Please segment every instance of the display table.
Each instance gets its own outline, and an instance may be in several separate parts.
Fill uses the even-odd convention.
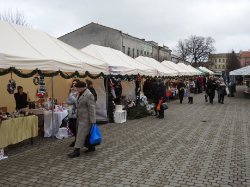
[[[44,111],[44,137],[50,137],[52,134],[52,111]],[[54,122],[53,127],[54,125],[54,136],[56,136],[56,134],[57,134],[61,124],[62,124],[62,120],[68,115],[68,111],[66,110],[65,110],[61,112],[54,112],[53,120]]]
[[[44,109],[42,108],[38,109],[24,109],[28,112],[32,112],[32,113],[37,115],[42,114],[44,114]]]
[[[0,126],[0,148],[2,148],[6,147],[11,144],[15,144],[27,139],[32,138],[38,136],[38,117],[33,115],[31,116],[16,118],[8,120],[4,120]]]

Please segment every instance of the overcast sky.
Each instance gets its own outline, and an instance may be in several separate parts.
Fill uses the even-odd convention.
[[[9,7],[21,9],[25,12],[28,19],[33,22],[33,27],[46,32],[55,37],[61,36],[91,22],[97,23],[120,30],[136,37],[155,41],[161,45],[163,44],[173,49],[176,45],[178,40],[187,38],[191,35],[206,36],[211,36],[216,40],[215,45],[217,53],[229,52],[232,48],[237,52],[241,50],[245,51],[250,49],[250,0],[0,0],[0,12]]]

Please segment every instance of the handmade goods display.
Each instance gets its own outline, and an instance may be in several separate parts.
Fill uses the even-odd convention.
[[[44,77],[40,77],[40,88],[37,95],[39,98],[43,98],[45,94],[46,90],[45,86],[45,82]]]
[[[14,94],[14,92],[16,89],[16,84],[14,80],[12,79],[10,79],[7,85],[7,90],[9,94]]]

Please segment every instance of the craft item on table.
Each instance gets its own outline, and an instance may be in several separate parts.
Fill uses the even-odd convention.
[[[34,85],[38,85],[40,81],[39,77],[37,76],[33,78],[33,81]]]
[[[123,111],[123,109],[122,105],[116,105],[115,107],[115,111],[118,112]]]
[[[14,94],[14,92],[16,89],[16,84],[14,80],[12,79],[10,79],[7,85],[7,90],[9,94]]]
[[[43,98],[45,94],[46,90],[45,86],[45,82],[44,77],[40,77],[40,87],[37,95],[39,98]]]

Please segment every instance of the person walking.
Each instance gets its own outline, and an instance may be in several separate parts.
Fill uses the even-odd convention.
[[[203,87],[204,85],[203,91],[206,91],[206,87],[207,79],[206,77],[203,77]]]
[[[220,95],[220,98],[219,103],[224,104],[224,96],[227,95],[226,88],[226,86],[223,78],[220,78],[220,84],[218,86],[218,91]]]
[[[219,89],[221,81],[220,82],[221,78],[220,77],[216,83],[217,85],[218,90],[217,88],[218,99],[218,103],[220,103],[220,93]]]
[[[71,86],[69,95],[66,101],[66,102],[68,105],[68,113],[69,123],[68,127],[75,137],[75,140],[68,146],[73,147],[74,147],[75,144],[77,131],[76,130],[76,101],[78,96],[77,93],[77,88],[74,86],[81,80],[77,79],[74,79]]]
[[[93,86],[93,82],[92,81],[87,79],[86,81],[87,85],[88,88],[93,95],[95,99],[95,103],[97,100],[97,94]]]
[[[77,133],[75,145],[75,150],[71,153],[67,156],[71,158],[80,156],[80,148],[83,148],[84,146],[85,141],[86,137],[89,133],[91,128],[96,122],[96,118],[95,101],[93,94],[87,89],[86,84],[85,82],[80,82],[76,84],[77,90],[79,94],[77,100],[77,110],[76,114],[77,120]],[[95,151],[95,147],[91,147],[86,151],[84,152],[91,152]]]
[[[189,79],[189,80],[186,85],[187,96],[189,101],[188,103],[193,104],[193,99],[195,91],[195,84],[193,80],[194,79]]]
[[[157,91],[158,85],[156,79],[152,79],[152,95],[155,105],[155,116],[157,116],[157,106],[159,102],[158,100],[158,96]]]
[[[202,76],[201,76],[197,79],[199,79],[200,85],[199,89],[199,93],[202,93],[202,89],[204,85]]]
[[[182,104],[183,99],[186,86],[183,82],[183,81],[184,80],[180,79],[178,84],[177,87],[179,95],[180,103]]]
[[[162,79],[158,79],[157,81],[158,85],[157,90],[157,101],[158,99],[157,106],[159,103],[161,99],[163,104],[164,103],[166,102],[166,88],[164,84],[164,81]],[[164,118],[164,111],[160,106],[159,114],[157,118],[161,118],[160,119]]]
[[[215,91],[217,86],[215,81],[214,78],[215,77],[210,77],[210,79],[207,84],[207,90],[206,91],[209,97],[209,100],[211,104],[213,104],[213,100],[215,95]]]

